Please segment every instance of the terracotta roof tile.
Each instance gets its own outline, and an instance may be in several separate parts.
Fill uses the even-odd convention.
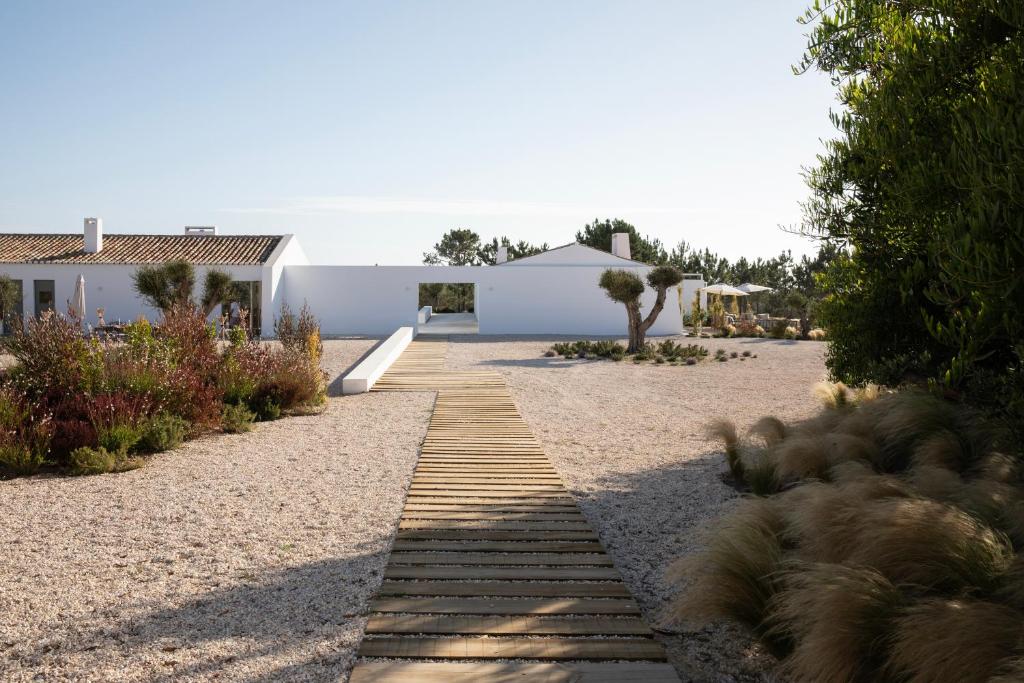
[[[96,253],[85,253],[83,234],[0,234],[0,263],[107,264],[149,264],[181,259],[200,265],[260,265],[266,262],[283,237],[267,235],[156,235],[106,234],[103,238],[103,249]]]

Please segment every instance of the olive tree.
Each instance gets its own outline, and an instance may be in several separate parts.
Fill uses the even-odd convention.
[[[618,269],[608,269],[603,272],[598,284],[612,300],[622,303],[626,307],[628,323],[629,337],[628,353],[637,353],[644,347],[646,333],[654,323],[663,309],[668,289],[677,285],[682,281],[684,275],[674,266],[657,266],[649,272],[646,279],[647,284],[656,291],[656,301],[646,317],[642,316],[640,299],[645,289],[644,281],[634,271]]]
[[[179,260],[153,266],[140,266],[133,275],[134,290],[150,305],[165,312],[178,306],[195,307],[192,295],[196,280],[194,267],[186,261]],[[217,269],[209,269],[205,275],[203,292],[200,302],[200,308],[205,318],[220,304],[229,301],[234,293],[231,274]]]

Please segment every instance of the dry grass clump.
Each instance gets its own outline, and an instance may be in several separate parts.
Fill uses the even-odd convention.
[[[753,496],[721,523],[705,554],[676,568],[676,577],[688,585],[674,612],[682,619],[729,619],[747,625],[782,661],[783,674],[795,681],[1019,681],[1024,673],[1024,468],[1021,455],[1008,451],[998,430],[958,406],[927,395],[859,393],[839,384],[818,389],[828,407],[818,418],[790,426],[768,417],[752,427],[753,443],[740,438],[735,429],[716,429]]]

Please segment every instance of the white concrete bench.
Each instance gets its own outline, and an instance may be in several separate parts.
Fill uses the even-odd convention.
[[[418,323],[423,324],[427,323],[432,315],[432,306],[424,306],[419,310],[418,315]]]
[[[342,381],[342,393],[346,395],[368,392],[380,377],[398,358],[414,338],[416,333],[413,327],[401,327],[345,376]]]

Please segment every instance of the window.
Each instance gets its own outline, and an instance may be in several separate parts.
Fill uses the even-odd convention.
[[[34,286],[35,316],[40,316],[44,312],[50,310],[54,310],[55,298],[55,284],[53,280],[34,280]]]
[[[248,330],[251,336],[261,336],[261,281],[234,281],[232,285],[231,301],[222,305],[221,311],[229,326],[236,326],[240,320],[242,311],[245,311]]]

